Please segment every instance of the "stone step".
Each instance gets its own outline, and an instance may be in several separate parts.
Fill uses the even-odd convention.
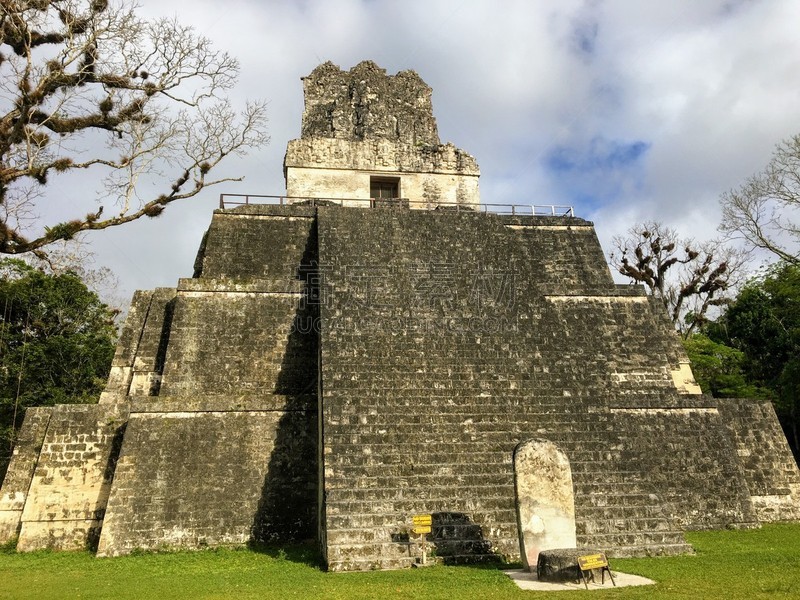
[[[616,496],[622,494],[651,495],[654,488],[649,482],[633,482],[599,483],[574,483],[575,495],[580,497],[599,496]],[[657,496],[653,499],[657,501]]]
[[[416,556],[381,556],[377,553],[359,552],[359,548],[348,545],[340,551],[335,547],[328,547],[328,554],[329,570],[334,572],[341,571],[395,570],[409,568],[418,561]],[[396,544],[403,547],[402,552],[408,554],[410,550],[407,544]],[[362,558],[366,556],[371,558]]]
[[[602,521],[620,518],[665,518],[664,509],[660,504],[643,505],[639,506],[607,507],[585,507],[578,503],[575,510],[576,517],[576,521],[591,521],[595,520]]]
[[[534,391],[505,389],[494,392],[494,396],[481,396],[481,389],[462,388],[458,390],[439,389],[434,390],[427,384],[415,386],[405,381],[377,380],[364,382],[360,385],[347,385],[342,392],[350,396],[359,392],[369,397],[364,402],[365,407],[381,407],[381,414],[369,415],[375,419],[395,415],[407,418],[417,416],[428,418],[454,414],[486,414],[492,416],[505,415],[505,411],[514,411],[515,423],[521,418],[554,418],[578,425],[589,425],[602,426],[607,425],[614,415],[606,410],[598,411],[601,406],[595,405],[595,410],[589,411],[590,406],[585,402],[578,403],[562,398],[552,400],[544,399],[531,400]],[[336,416],[354,408],[351,403],[337,402],[337,398],[326,399],[326,415]],[[370,414],[362,412],[357,415]]]
[[[573,480],[576,485],[600,487],[620,484],[637,483],[642,482],[643,477],[641,473],[637,471],[623,470],[603,470],[599,472],[596,470],[597,464],[593,462],[569,461],[573,472]]]
[[[374,487],[364,488],[356,488],[351,485],[338,488],[329,488],[327,492],[327,502],[344,502],[352,500],[360,500],[367,496],[376,499],[410,499],[426,497],[445,497],[457,495],[459,485],[468,485],[483,497],[492,495],[501,488],[504,495],[512,483],[510,476],[494,475],[486,475],[467,475],[458,477],[426,476],[412,476],[409,487],[395,487],[396,481],[390,481],[390,485],[383,486],[376,483]]]
[[[585,534],[578,536],[578,543],[583,545],[609,549],[630,546],[649,546],[669,544],[686,544],[682,531],[662,531],[658,532],[642,531],[644,532],[607,533]]]
[[[590,495],[582,498],[580,502],[584,507],[617,507],[640,506],[649,506],[656,505],[658,498],[655,494],[639,493],[635,492],[629,493],[620,492],[615,494],[601,494]]]
[[[689,543],[683,543],[642,545],[622,546],[617,546],[606,551],[608,558],[635,558],[640,557],[673,556],[694,554],[694,549]]]
[[[326,502],[326,515],[339,515],[379,513],[407,515],[421,513],[431,513],[445,510],[460,511],[471,514],[469,490],[464,490],[464,497],[455,502],[452,493],[446,497],[421,500],[417,499],[376,501],[367,499],[342,502]],[[498,492],[498,496],[491,496],[482,500],[480,507],[481,513],[504,513],[509,515],[509,521],[513,521],[513,498],[509,499],[508,494],[502,494]]]
[[[341,530],[366,528],[379,529],[395,529],[410,528],[412,524],[412,514],[432,514],[433,526],[442,527],[451,525],[450,515],[454,514],[463,516],[467,518],[467,524],[482,523],[490,519],[499,521],[498,530],[502,532],[509,532],[516,535],[517,529],[515,515],[513,507],[504,510],[486,511],[479,513],[446,513],[434,511],[426,511],[424,505],[418,505],[414,511],[403,513],[380,513],[370,512],[362,513],[350,512],[328,515],[328,521],[330,530]]]
[[[511,478],[512,470],[511,462],[499,457],[497,453],[490,453],[485,463],[476,463],[472,465],[466,460],[459,463],[426,463],[418,462],[418,457],[411,455],[397,455],[386,460],[373,459],[363,465],[345,464],[327,464],[325,468],[326,478],[326,488],[341,488],[358,487],[371,488],[398,484],[392,477],[429,477],[448,478],[455,484],[459,475],[470,476],[489,474],[504,474]]]
[[[433,561],[437,564],[454,565],[485,565],[502,563],[507,558],[501,555],[492,553],[472,554],[441,554],[439,549],[436,547],[436,556],[432,559],[428,559],[429,562]]]
[[[625,532],[631,532],[646,533],[657,532],[662,533],[675,531],[674,527],[664,517],[652,517],[654,518],[640,517],[636,518],[624,517],[626,518],[589,520],[576,521],[576,532],[580,535],[586,535],[609,534]]]
[[[411,422],[398,425],[398,420],[402,418],[398,416],[394,423],[370,423],[366,425],[330,425],[325,429],[330,433],[326,441],[330,445],[347,445],[374,446],[379,450],[381,446],[396,447],[398,443],[415,450],[414,444],[449,443],[484,444],[493,444],[497,447],[512,448],[521,440],[535,438],[545,438],[553,441],[558,440],[565,451],[571,452],[577,462],[591,461],[595,455],[591,453],[601,449],[607,454],[611,448],[607,439],[602,442],[603,433],[561,429],[557,434],[554,426],[543,427],[541,422],[528,424],[524,422],[513,427],[503,423],[476,425],[470,422],[451,422],[427,423]],[[609,470],[609,465],[592,465],[595,470],[599,467]],[[566,440],[566,436],[574,433],[574,437]]]

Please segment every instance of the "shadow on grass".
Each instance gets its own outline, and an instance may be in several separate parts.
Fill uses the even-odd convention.
[[[15,554],[16,552],[18,537],[14,536],[6,542],[0,545],[0,554]]]
[[[252,542],[246,547],[252,552],[265,555],[278,560],[284,560],[320,569],[322,568],[322,561],[315,542],[281,545]]]

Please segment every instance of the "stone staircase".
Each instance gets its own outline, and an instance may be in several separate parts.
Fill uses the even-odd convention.
[[[626,465],[614,417],[608,411],[609,398],[674,390],[668,366],[677,345],[672,337],[648,331],[652,307],[648,299],[621,292],[596,264],[600,256],[593,231],[578,219],[569,234],[548,226],[540,230],[488,215],[439,215],[410,211],[345,211],[333,207],[319,210],[320,264],[332,293],[322,307],[322,416],[328,562],[332,570],[402,567],[413,563],[420,547],[410,530],[413,514],[446,515],[431,533],[439,557],[450,562],[518,557],[519,547],[514,499],[513,450],[519,442],[533,438],[548,438],[565,451],[573,466],[579,544],[601,547],[618,556],[673,554],[691,551],[663,508],[653,486],[635,466]],[[514,270],[515,301],[503,306],[502,293],[477,306],[473,301],[481,276]],[[431,302],[429,278],[437,262],[449,266],[440,273],[445,290]],[[509,317],[493,329],[480,319],[488,314]],[[359,265],[370,277],[354,277],[349,265]],[[392,244],[364,244],[381,236]]]
[[[673,525],[652,485],[644,481],[640,473],[635,471],[613,471],[604,469],[600,479],[596,471],[599,465],[595,462],[583,463],[576,461],[571,463],[576,501],[576,529],[579,546],[607,549],[608,556],[619,557],[629,557],[686,554],[693,551],[690,545],[686,543],[683,533]]]

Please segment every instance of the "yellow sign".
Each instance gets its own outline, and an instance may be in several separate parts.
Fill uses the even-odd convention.
[[[431,533],[431,526],[415,526],[412,530],[414,534],[426,534]]]
[[[607,568],[609,566],[605,554],[600,553],[578,557],[578,563],[581,570],[584,571],[603,568]]]
[[[432,524],[432,516],[429,514],[422,514],[418,515],[412,515],[412,522],[414,526],[425,526],[430,527]]]

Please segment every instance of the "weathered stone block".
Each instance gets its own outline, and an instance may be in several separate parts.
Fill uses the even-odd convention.
[[[279,393],[300,393],[314,376],[316,346],[313,331],[305,332],[301,327],[304,321],[312,319],[301,305],[302,296],[293,294],[279,295],[234,292],[226,293],[211,292],[194,295],[184,292],[177,297],[160,393],[167,395],[218,394],[252,393],[263,390]],[[220,313],[227,316],[223,319],[219,318]]]
[[[800,520],[800,474],[771,403],[749,399],[725,399],[717,401],[720,415],[727,427],[740,462],[756,516],[761,521],[766,522]]]
[[[119,461],[98,550],[100,556],[125,554],[137,548],[154,549],[246,544],[251,541],[313,537],[316,496],[316,416],[313,410],[259,410],[239,411],[237,401],[195,398],[197,405],[175,403],[171,410],[163,403],[148,409],[145,403],[137,408],[154,412],[132,412]],[[214,402],[216,410],[209,412],[207,402]]]
[[[105,510],[119,448],[127,419],[127,408],[115,405],[63,405],[52,408],[46,432],[21,517],[21,528],[17,549],[23,551],[46,549],[71,549],[91,547],[95,544],[97,535]]]
[[[435,120],[432,113],[431,99],[432,91],[414,71],[404,71],[394,76],[387,76],[386,71],[371,61],[363,61],[348,72],[344,72],[331,62],[323,63],[303,79],[305,106],[302,122],[302,138],[381,139],[401,140],[408,144],[433,145],[440,143]]]

